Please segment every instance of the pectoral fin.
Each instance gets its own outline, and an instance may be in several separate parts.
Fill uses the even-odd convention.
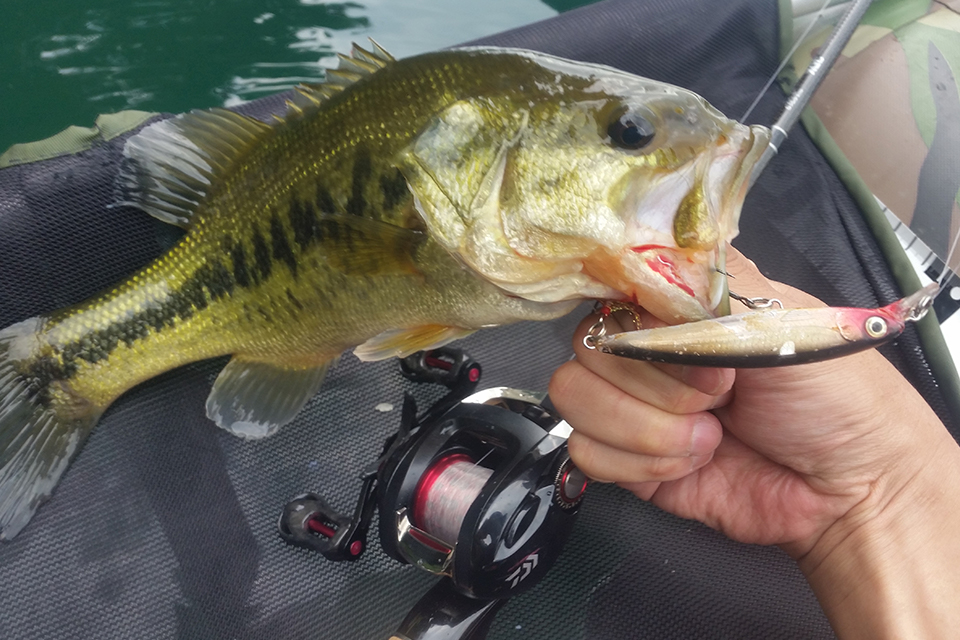
[[[293,419],[318,390],[332,361],[328,361],[312,367],[292,368],[277,364],[247,360],[240,356],[235,356],[220,373],[207,400],[206,407],[207,416],[219,426],[238,436],[248,439],[259,439],[270,435]]]
[[[441,347],[455,340],[471,334],[476,330],[442,325],[426,325],[418,327],[385,331],[361,344],[354,351],[355,355],[362,361],[373,361],[385,359],[393,356],[404,357],[418,351]]]

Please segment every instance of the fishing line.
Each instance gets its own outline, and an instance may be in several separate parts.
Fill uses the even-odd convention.
[[[452,547],[456,545],[461,527],[468,511],[493,473],[491,469],[479,466],[471,457],[463,453],[457,453],[440,458],[423,475],[416,490],[413,514],[415,524],[428,533]]]
[[[950,264],[958,245],[958,240],[960,240],[960,231],[958,231],[954,238],[949,251],[944,261],[944,267],[937,281],[939,288],[938,295],[944,288],[944,283],[948,278],[948,273],[951,277],[955,272],[951,269]]]
[[[739,120],[743,124],[746,119],[762,98],[770,87],[776,80],[781,72],[792,58],[795,53],[815,26],[819,23],[823,13],[832,0],[824,0],[823,4],[813,19],[801,35],[795,42],[775,71],[763,87],[753,102]]]

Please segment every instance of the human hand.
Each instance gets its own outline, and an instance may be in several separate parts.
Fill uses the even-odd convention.
[[[574,461],[592,478],[615,482],[668,511],[703,522],[742,542],[779,545],[798,560],[805,557],[822,541],[817,557],[830,552],[829,541],[850,523],[871,520],[920,475],[933,469],[956,468],[957,446],[924,400],[879,353],[874,350],[822,363],[771,369],[729,370],[674,366],[627,360],[585,349],[581,339],[595,318],[584,320],[573,340],[577,358],[557,370],[550,384],[551,399],[574,429],[568,445]],[[733,249],[727,267],[736,278],[736,290],[743,295],[780,298],[786,307],[824,306],[819,301],[791,287],[766,280],[753,264]]]

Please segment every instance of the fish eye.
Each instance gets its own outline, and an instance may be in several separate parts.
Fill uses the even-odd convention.
[[[881,317],[875,316],[868,318],[865,324],[865,329],[868,335],[873,338],[880,338],[887,334],[887,322]]]
[[[631,150],[638,150],[648,145],[654,137],[655,129],[650,122],[638,114],[627,112],[609,124],[607,132],[614,145],[621,148]]]

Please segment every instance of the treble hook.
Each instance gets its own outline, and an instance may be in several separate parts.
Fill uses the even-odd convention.
[[[638,311],[636,305],[625,302],[617,301],[608,301],[604,302],[599,300],[594,303],[593,313],[600,315],[597,321],[592,325],[583,339],[583,343],[586,348],[593,350],[597,349],[596,342],[606,335],[606,327],[604,318],[613,314],[619,311],[629,311],[631,315],[635,330],[642,329],[642,322]]]
[[[740,302],[750,309],[755,310],[769,309],[776,305],[780,310],[784,308],[782,303],[779,299],[775,298],[754,297],[754,298],[745,297],[735,293],[732,291],[728,291],[729,297],[730,297]]]

